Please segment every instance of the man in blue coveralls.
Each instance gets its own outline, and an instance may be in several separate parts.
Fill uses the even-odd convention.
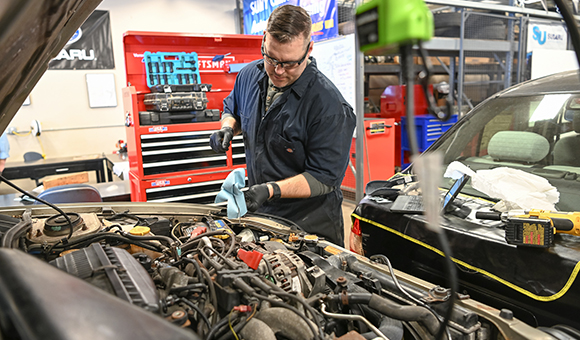
[[[250,187],[244,196],[249,210],[281,216],[294,222],[306,231],[321,236],[338,245],[344,245],[344,230],[341,206],[343,197],[340,187],[347,166],[351,143],[356,121],[352,108],[345,100],[332,82],[317,69],[315,58],[310,57],[313,44],[310,39],[311,29],[311,18],[302,7],[286,5],[275,9],[269,17],[262,44],[263,59],[252,62],[239,72],[233,90],[225,100],[220,130],[211,135],[210,144],[215,152],[226,152],[234,135],[242,133],[244,138],[248,178]]]

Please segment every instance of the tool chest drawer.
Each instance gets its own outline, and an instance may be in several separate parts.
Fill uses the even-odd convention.
[[[198,131],[158,134],[149,134],[141,135],[141,152],[144,176],[180,171],[195,170],[222,167],[228,167],[226,153],[215,153],[209,145],[210,137],[214,130],[208,131]],[[243,159],[245,165],[245,157],[242,136],[237,136],[232,142],[235,146],[233,150],[236,155],[236,159]]]
[[[214,203],[216,196],[220,190],[222,185],[230,171],[217,171],[204,174],[168,177],[167,178],[152,180],[140,180],[134,174],[130,173],[130,178],[132,189],[132,201],[194,203],[203,204]]]

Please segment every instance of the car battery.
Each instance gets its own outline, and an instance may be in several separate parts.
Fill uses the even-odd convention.
[[[208,100],[205,92],[166,92],[162,93],[148,93],[144,95],[143,103],[144,103],[146,109],[152,111],[194,111],[205,110],[207,106]]]
[[[154,85],[150,87],[151,92],[156,93],[163,93],[186,92],[211,92],[212,84],[170,84],[168,85]]]
[[[220,121],[220,111],[217,109],[204,109],[206,110],[180,112],[171,112],[163,111],[159,112],[155,111],[147,111],[139,112],[140,125],[149,125],[172,124],[178,124],[202,122],[216,121]]]

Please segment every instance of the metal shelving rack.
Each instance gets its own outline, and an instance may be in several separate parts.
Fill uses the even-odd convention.
[[[561,19],[560,13],[530,8],[523,8],[515,6],[515,0],[509,0],[509,4],[502,5],[471,1],[455,0],[425,0],[433,8],[437,5],[444,6],[434,11],[451,9],[461,16],[460,25],[455,37],[443,37],[437,36],[423,45],[429,55],[437,59],[433,66],[434,74],[449,75],[449,84],[456,92],[457,105],[458,112],[465,112],[466,105],[471,109],[473,105],[468,94],[473,93],[484,99],[501,90],[525,80],[527,23],[530,17],[557,20]],[[370,76],[378,75],[398,75],[400,80],[400,64],[383,64],[365,63],[364,74],[367,94]],[[489,38],[473,37],[478,35],[477,29],[483,32],[490,28],[485,26],[469,25],[469,19],[478,19],[483,22],[492,20],[505,22],[505,34],[500,38]],[[479,58],[489,62],[473,64],[469,61]],[[481,80],[467,80],[466,76],[472,78],[476,75],[481,75]],[[416,65],[418,73],[423,66]],[[448,58],[449,62],[443,62],[442,58]]]

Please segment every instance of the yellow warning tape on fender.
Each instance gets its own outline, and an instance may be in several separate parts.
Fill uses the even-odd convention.
[[[460,265],[484,275],[497,281],[533,299],[540,301],[547,302],[556,300],[564,295],[569,289],[574,282],[580,270],[580,262],[577,262],[568,280],[562,289],[555,294],[548,296],[540,296],[520,287],[497,276],[482,269],[473,266],[455,258],[452,258],[452,261]],[[444,257],[444,253],[440,250],[432,246],[418,240],[393,229],[371,220],[359,216],[353,213],[351,216],[362,221],[373,225],[397,235],[405,239],[428,249]]]

